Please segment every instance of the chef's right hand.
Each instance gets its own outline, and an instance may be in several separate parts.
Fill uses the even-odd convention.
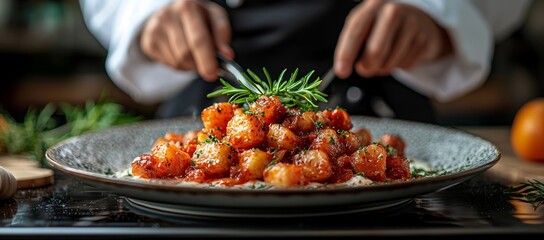
[[[144,54],[151,59],[162,63],[175,69],[191,71],[196,70],[203,79],[210,81],[216,80],[218,64],[216,60],[216,52],[219,52],[229,58],[234,58],[234,52],[230,46],[231,36],[231,28],[226,11],[219,5],[212,2],[193,0],[178,0],[153,14],[145,24],[140,37],[140,46]]]

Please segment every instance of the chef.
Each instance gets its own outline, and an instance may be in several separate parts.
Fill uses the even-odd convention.
[[[250,69],[257,73],[264,67],[275,77],[284,69],[292,72],[298,68],[301,75],[315,69],[315,78],[322,76],[331,68],[337,77],[325,92],[329,95],[329,103],[323,107],[343,106],[350,114],[388,117],[427,122],[434,122],[434,115],[431,100],[450,101],[478,88],[485,80],[489,72],[494,43],[508,36],[521,22],[530,4],[530,0],[456,0],[402,0],[396,1],[374,0],[355,1],[351,0],[278,0],[274,1],[256,0],[149,0],[129,1],[81,0],[81,6],[88,28],[108,50],[106,69],[112,80],[135,100],[142,103],[162,103],[156,117],[165,118],[195,114],[218,99],[206,99],[206,94],[219,87],[215,56],[218,52],[236,61],[246,69]]]

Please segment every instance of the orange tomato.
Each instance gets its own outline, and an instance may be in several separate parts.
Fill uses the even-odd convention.
[[[511,143],[514,150],[518,156],[525,160],[544,163],[544,98],[537,98],[525,103],[517,112],[513,121],[511,131]]]

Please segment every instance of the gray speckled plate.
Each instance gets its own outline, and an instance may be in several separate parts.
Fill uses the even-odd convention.
[[[159,203],[176,207],[191,206],[191,211],[196,208],[217,211],[228,208],[230,213],[238,209],[267,209],[263,214],[269,213],[271,208],[292,209],[291,215],[305,208],[318,209],[323,206],[330,213],[330,208],[336,206],[357,206],[364,209],[365,204],[372,208],[381,203],[403,202],[416,196],[448,188],[486,170],[495,164],[500,159],[500,153],[496,147],[486,140],[460,130],[434,125],[406,121],[358,116],[352,116],[354,128],[367,127],[375,138],[384,133],[393,133],[401,135],[407,142],[406,156],[425,162],[432,170],[444,172],[436,176],[420,178],[410,181],[371,185],[313,189],[248,189],[210,188],[191,186],[180,186],[166,180],[148,181],[126,178],[117,178],[108,173],[129,169],[132,160],[140,154],[149,152],[153,142],[167,131],[183,132],[203,127],[199,122],[189,118],[166,120],[155,120],[124,126],[114,127],[103,131],[72,138],[51,147],[46,154],[49,164],[61,171],[96,187],[106,189],[120,195],[133,199]]]

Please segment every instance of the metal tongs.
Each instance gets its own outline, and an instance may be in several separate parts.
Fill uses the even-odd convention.
[[[235,61],[231,60],[220,54],[217,54],[217,59],[219,67],[218,71],[218,75],[232,84],[237,85],[241,84],[249,89],[254,92],[259,92],[255,86],[248,82],[244,75],[244,71],[242,67],[237,63]]]
[[[322,80],[321,84],[318,87],[319,90],[323,92],[327,87],[334,79],[335,78],[335,74],[333,68],[330,68],[326,73],[321,80]]]

